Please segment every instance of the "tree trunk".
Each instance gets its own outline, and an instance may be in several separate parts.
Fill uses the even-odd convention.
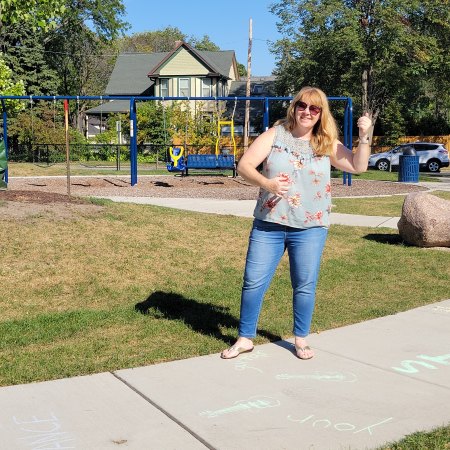
[[[369,140],[371,143],[374,130],[375,123],[377,118],[379,114],[379,110],[375,109],[374,111],[374,106],[371,101],[369,92],[369,88],[371,81],[371,75],[370,77],[371,70],[368,68],[364,68],[362,74],[362,97],[361,101],[362,109],[362,114],[368,113],[370,118],[372,121],[372,125],[368,132],[369,136]]]

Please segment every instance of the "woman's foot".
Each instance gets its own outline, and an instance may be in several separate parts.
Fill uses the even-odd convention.
[[[307,344],[305,338],[299,337],[295,337],[295,351],[297,358],[305,360],[310,359],[314,356],[314,352]]]
[[[238,357],[242,353],[251,352],[254,348],[252,340],[245,338],[239,338],[234,345],[229,348],[225,350],[221,353],[221,359],[232,359]]]

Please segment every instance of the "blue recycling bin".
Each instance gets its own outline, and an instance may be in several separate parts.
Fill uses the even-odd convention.
[[[419,179],[419,156],[417,156],[416,151],[411,147],[407,147],[403,150],[403,154],[399,156],[399,161],[398,182],[407,182],[418,183]]]

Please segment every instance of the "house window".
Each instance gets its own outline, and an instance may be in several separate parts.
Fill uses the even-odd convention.
[[[160,96],[163,97],[168,97],[169,95],[169,79],[161,79],[160,82]]]
[[[179,87],[178,91],[179,91],[178,95],[181,97],[189,97],[190,95],[190,78],[180,78],[179,81]]]
[[[202,81],[202,97],[211,97],[212,80],[209,78],[203,78]]]
[[[218,95],[221,96],[226,96],[228,95],[227,91],[227,87],[226,83],[220,82],[220,84],[218,84]]]
[[[253,94],[259,95],[263,93],[263,85],[261,84],[256,84],[255,86],[254,84],[253,90]]]

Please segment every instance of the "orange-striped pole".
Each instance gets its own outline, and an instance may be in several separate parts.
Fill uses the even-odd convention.
[[[67,99],[65,99],[64,102],[65,125],[65,133],[66,149],[66,153],[67,175],[67,195],[69,196],[71,195],[70,188],[70,162],[69,139],[69,103]]]

